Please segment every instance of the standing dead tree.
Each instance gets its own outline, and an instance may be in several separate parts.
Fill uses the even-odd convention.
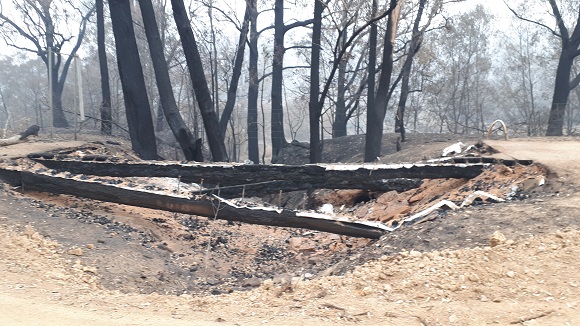
[[[124,98],[127,119],[132,146],[132,149],[143,159],[148,159],[153,160],[158,159],[156,143],[150,106],[147,95],[144,77],[134,32],[130,3],[123,0],[109,0],[109,4],[117,54],[117,60]]]
[[[213,105],[211,95],[205,75],[202,62],[196,40],[194,36],[183,0],[171,0],[174,18],[182,43],[190,76],[202,117],[213,161],[228,161],[227,153],[223,138],[220,132],[218,118],[216,113],[213,109]]]
[[[567,27],[563,9],[565,10],[564,5],[560,4],[555,0],[547,0],[552,12],[552,16],[554,21],[549,23],[524,17],[523,15],[510,7],[506,1],[504,2],[516,17],[520,19],[537,25],[547,29],[555,36],[559,38],[561,42],[561,51],[559,56],[554,85],[554,89],[546,136],[563,136],[564,118],[570,92],[580,84],[580,73],[571,79],[572,69],[575,59],[580,56],[580,12],[578,9],[578,3],[572,4],[569,10],[575,17],[575,26]],[[547,26],[554,23],[557,27],[557,29]]]
[[[99,62],[102,99],[100,110],[101,122],[101,133],[107,135],[112,135],[112,123],[111,100],[111,94],[109,80],[108,65],[105,44],[104,8],[103,0],[96,0],[97,31],[97,41]]]
[[[383,122],[385,117],[387,106],[390,96],[391,79],[393,70],[393,58],[394,44],[398,23],[402,2],[403,1],[391,0],[390,5],[391,11],[388,16],[387,29],[385,33],[381,72],[377,91],[373,107],[367,107],[367,129],[365,141],[365,149],[364,162],[370,162],[375,161],[380,156],[383,131]]]
[[[196,146],[196,141],[193,135],[185,123],[180,113],[173,93],[173,89],[169,74],[169,69],[165,57],[160,35],[155,16],[155,12],[151,0],[139,0],[140,7],[146,36],[148,42],[160,98],[161,106],[167,121],[187,160],[192,161],[203,161],[202,153],[200,148]]]
[[[69,127],[62,105],[62,96],[65,83],[72,60],[80,47],[85,34],[87,22],[95,10],[95,1],[52,1],[12,0],[11,6],[13,10],[8,13],[6,1],[0,4],[0,32],[8,45],[19,50],[34,53],[40,56],[47,68],[51,72],[53,95],[53,127]],[[68,26],[74,22],[78,22],[79,25],[77,35],[67,33]],[[49,57],[49,49],[52,54],[52,61]],[[72,44],[72,48],[68,48],[68,44]],[[70,52],[65,55],[63,51]]]
[[[339,48],[338,44],[342,42],[341,50],[337,52],[334,59],[334,63],[328,77],[320,94],[317,98],[316,102],[309,105],[309,114],[311,123],[310,140],[310,163],[318,163],[321,157],[320,135],[318,123],[313,124],[313,121],[320,121],[325,101],[328,94],[335,75],[339,67],[339,65],[346,52],[350,46],[358,36],[361,33],[374,23],[391,14],[395,9],[397,1],[394,0],[388,10],[379,15],[372,18],[362,26],[353,32],[346,42],[342,41],[341,35],[339,35],[335,48]],[[311,102],[315,100],[314,96],[311,97]]]

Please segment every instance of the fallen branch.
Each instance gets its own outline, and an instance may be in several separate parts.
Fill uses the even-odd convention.
[[[16,144],[25,141],[30,136],[38,136],[38,133],[40,129],[40,127],[36,125],[32,125],[24,131],[17,135],[8,138],[0,139],[0,146],[7,146]]]

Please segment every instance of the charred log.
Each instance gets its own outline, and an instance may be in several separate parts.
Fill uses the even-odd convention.
[[[79,174],[118,177],[173,177],[189,183],[202,183],[206,185],[218,185],[222,187],[256,184],[272,181],[279,182],[273,189],[286,191],[313,189],[362,189],[372,191],[386,191],[395,190],[402,191],[417,187],[420,183],[419,179],[450,178],[463,178],[470,179],[480,174],[486,164],[463,164],[459,165],[447,164],[427,165],[429,164],[403,165],[305,165],[301,166],[279,165],[198,164],[158,163],[131,163],[89,162],[34,159],[52,169]]]
[[[0,146],[4,146],[13,145],[21,142],[26,141],[29,136],[38,136],[38,133],[40,129],[40,127],[36,125],[32,125],[24,131],[17,135],[10,137],[11,138],[0,139]]]
[[[92,181],[83,181],[28,172],[0,169],[0,178],[14,186],[19,186],[23,192],[36,191],[70,195],[97,200],[148,208],[220,219],[255,224],[288,227],[303,228],[357,237],[378,238],[387,230],[371,223],[353,222],[324,215],[270,208],[259,208],[239,207],[215,197],[204,196],[194,199],[189,198],[135,190],[108,185]]]

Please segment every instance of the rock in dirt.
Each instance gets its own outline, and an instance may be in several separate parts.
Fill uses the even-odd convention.
[[[293,251],[298,251],[300,248],[302,244],[303,240],[303,238],[299,237],[293,237],[288,240],[289,244],[289,249]]]
[[[255,277],[253,277],[243,281],[242,286],[245,287],[257,287],[261,285],[263,280],[259,278]]]
[[[82,256],[84,252],[83,251],[81,248],[76,248],[68,250],[68,254],[78,256]]]
[[[274,284],[287,284],[291,283],[292,277],[291,275],[285,273],[283,274],[276,274],[273,278],[272,280]]]
[[[491,247],[494,247],[504,243],[508,240],[507,239],[505,235],[499,231],[495,231],[492,235],[489,242]]]

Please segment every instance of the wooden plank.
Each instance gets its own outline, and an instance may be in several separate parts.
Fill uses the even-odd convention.
[[[161,210],[253,224],[300,228],[315,230],[357,237],[379,238],[388,228],[376,223],[354,222],[339,218],[289,210],[264,209],[243,207],[236,207],[214,197],[203,196],[199,199],[191,199],[184,197],[171,196],[157,193],[133,190],[91,181],[84,181],[33,173],[25,171],[18,172],[10,170],[0,169],[0,177],[15,186],[21,186],[23,191],[29,191],[46,192],[69,195],[103,201],[142,207]]]
[[[290,165],[253,165],[231,164],[189,164],[148,162],[142,163],[91,162],[62,160],[50,160],[39,158],[34,159],[51,169],[79,174],[119,177],[166,177],[181,178],[183,182],[227,186],[233,186],[251,184],[263,184],[269,181],[280,183],[273,189],[286,191],[308,189],[361,189],[375,191],[388,191],[392,190],[403,191],[419,186],[422,179],[445,178],[465,178],[469,179],[479,175],[487,164],[433,164],[381,165],[377,164],[351,165],[327,164],[294,166]]]

